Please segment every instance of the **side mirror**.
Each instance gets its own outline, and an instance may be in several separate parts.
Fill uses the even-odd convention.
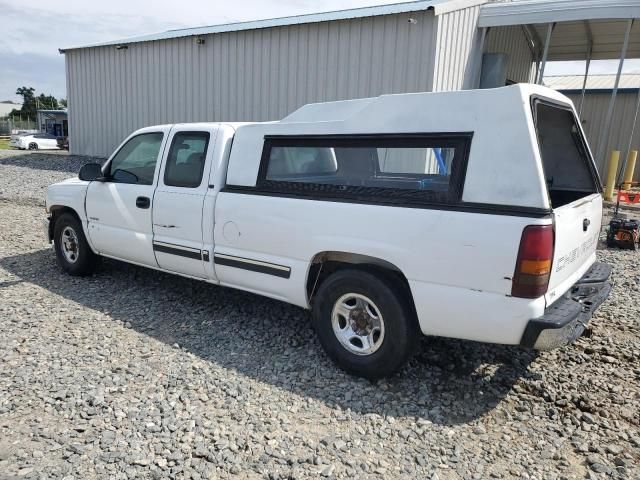
[[[90,163],[82,166],[79,173],[79,179],[86,181],[94,181],[102,177],[103,177],[101,168],[102,168],[100,164],[96,163]]]

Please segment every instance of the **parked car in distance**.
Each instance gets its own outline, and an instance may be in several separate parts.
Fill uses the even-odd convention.
[[[17,130],[19,131],[13,131],[15,132],[10,135],[10,146],[16,148],[18,148],[19,138],[25,135],[31,134],[38,133],[37,131]]]
[[[46,133],[31,133],[20,135],[12,136],[10,140],[10,146],[21,149],[36,150],[59,149],[56,136]]]
[[[313,326],[326,353],[346,371],[371,379],[390,375],[408,360],[422,334],[543,349],[569,344],[582,334],[595,309],[609,296],[611,267],[595,261],[602,216],[602,185],[574,107],[567,97],[545,87],[521,84],[497,89],[391,95],[366,99],[306,105],[277,123],[201,123],[151,126],[132,133],[104,164],[83,165],[79,177],[48,186],[46,236],[53,241],[58,262],[69,275],[89,275],[101,256],[271,297],[311,310]]]
[[[69,150],[69,140],[67,136],[59,136],[61,137],[57,137],[57,144],[58,148],[66,150]]]

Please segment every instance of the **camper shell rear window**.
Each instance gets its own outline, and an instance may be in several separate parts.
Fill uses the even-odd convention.
[[[552,208],[557,208],[602,190],[601,183],[585,138],[573,111],[570,106],[544,99],[533,97],[532,102],[532,108],[540,154],[547,187]]]

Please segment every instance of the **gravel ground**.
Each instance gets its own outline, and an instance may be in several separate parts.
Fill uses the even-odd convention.
[[[104,159],[74,156],[69,155],[67,151],[50,151],[46,153],[33,153],[28,151],[14,150],[0,150],[0,200],[7,200],[13,203],[44,206],[46,189],[49,184],[61,181],[78,173],[82,164],[94,162],[102,163]]]
[[[304,311],[282,303],[108,260],[91,278],[72,278],[62,274],[42,236],[42,190],[48,182],[68,176],[89,159],[60,155],[30,154],[0,158],[0,303],[0,478],[74,479],[199,478],[389,478],[454,479],[517,478],[533,479],[640,478],[640,304],[640,277],[637,252],[599,251],[600,258],[615,265],[613,297],[594,316],[592,338],[582,338],[572,347],[540,354],[513,348],[442,339],[424,339],[418,354],[396,377],[375,384],[347,376],[332,365],[319,347]]]

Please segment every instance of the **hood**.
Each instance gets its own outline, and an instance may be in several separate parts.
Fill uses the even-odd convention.
[[[78,175],[53,184],[49,186],[75,185],[86,186],[90,183],[90,182],[78,179]]]

